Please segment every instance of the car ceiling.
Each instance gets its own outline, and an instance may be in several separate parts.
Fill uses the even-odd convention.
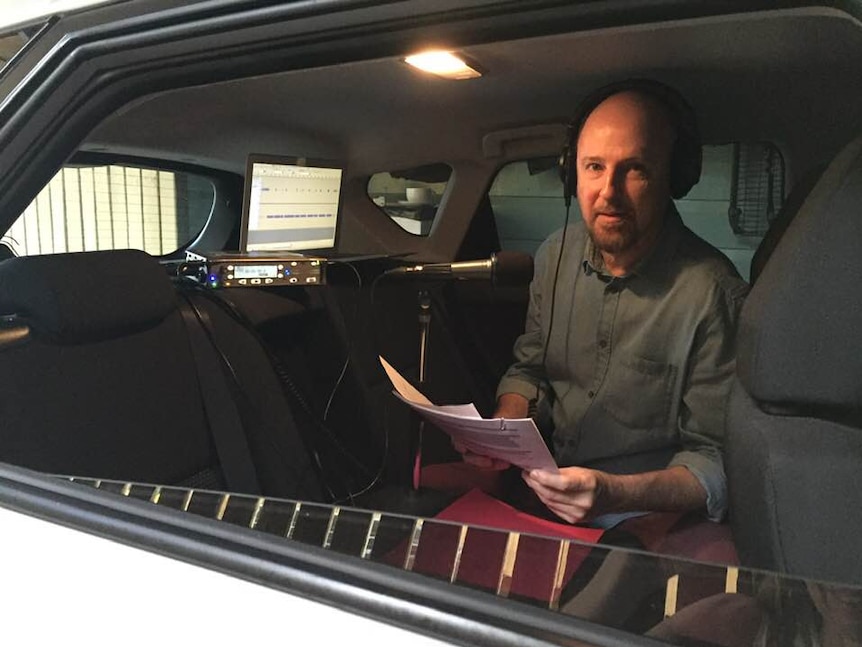
[[[459,82],[439,79],[414,71],[395,57],[278,73],[168,91],[136,100],[100,124],[81,146],[81,150],[122,152],[173,158],[241,172],[248,153],[290,154],[348,159],[353,176],[438,161],[455,163],[486,158],[482,140],[491,132],[514,129],[511,138],[518,139],[518,129],[545,123],[562,125],[577,103],[593,86],[628,76],[652,76],[678,86],[696,108],[706,142],[718,142],[742,139],[767,139],[778,143],[790,158],[820,163],[857,132],[862,101],[862,77],[857,66],[862,57],[862,29],[857,21],[835,10],[801,9],[677,21],[633,27],[619,27],[455,47],[486,71],[482,79]],[[558,138],[546,138],[535,144],[535,153],[552,153],[560,147]]]

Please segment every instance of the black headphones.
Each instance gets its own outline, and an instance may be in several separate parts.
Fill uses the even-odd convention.
[[[589,95],[581,102],[568,125],[566,141],[559,159],[559,168],[564,187],[564,195],[568,206],[575,190],[577,177],[575,162],[578,136],[587,118],[599,104],[609,97],[622,92],[635,91],[656,99],[667,109],[676,135],[671,157],[670,180],[670,191],[673,199],[683,198],[699,180],[702,168],[702,147],[695,112],[679,92],[667,85],[651,79],[633,78],[609,84],[600,88]]]

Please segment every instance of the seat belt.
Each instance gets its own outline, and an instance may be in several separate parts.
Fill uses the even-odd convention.
[[[206,417],[228,490],[252,494],[260,494],[260,488],[243,426],[234,395],[228,385],[223,366],[225,360],[221,357],[207,331],[213,329],[207,312],[196,307],[187,295],[180,294],[179,307],[188,336],[194,359],[200,393],[205,409]]]

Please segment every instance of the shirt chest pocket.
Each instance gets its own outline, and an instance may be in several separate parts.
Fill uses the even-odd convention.
[[[606,380],[602,405],[609,415],[624,425],[634,429],[651,429],[667,427],[672,401],[673,385],[677,370],[675,366],[638,357],[630,357],[611,365]]]

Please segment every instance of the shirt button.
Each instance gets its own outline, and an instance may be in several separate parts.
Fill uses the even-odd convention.
[[[607,340],[601,340],[599,343],[599,347],[603,349],[607,347],[608,343]]]
[[[589,391],[587,395],[591,400],[595,395],[594,391]]]

